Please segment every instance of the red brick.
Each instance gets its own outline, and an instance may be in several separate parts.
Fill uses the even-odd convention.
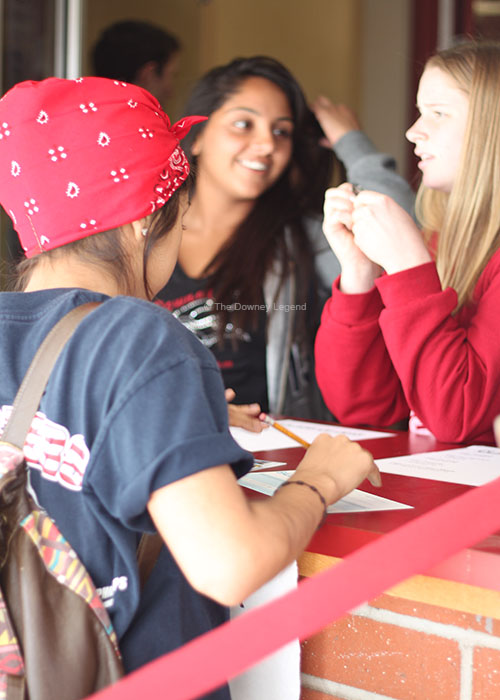
[[[414,700],[422,697],[422,689],[425,688],[425,700],[458,700],[460,693],[460,651],[456,642],[394,625],[379,623],[369,619],[353,616],[349,616],[324,629],[321,633],[303,643],[302,670],[308,674],[389,696],[397,700]]]
[[[302,688],[300,700],[342,700],[338,696],[334,696],[318,691],[306,688]]]
[[[489,634],[494,637],[500,637],[500,621],[492,618],[488,618],[445,608],[400,598],[390,595],[383,595],[369,603],[372,607],[385,609],[413,617],[423,618],[440,623],[454,625],[465,629],[469,629]]]
[[[476,648],[474,651],[473,661],[474,667],[472,700],[498,700],[500,697],[500,651],[484,648]]]

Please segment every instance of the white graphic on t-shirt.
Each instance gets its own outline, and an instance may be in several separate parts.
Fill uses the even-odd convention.
[[[24,453],[28,466],[41,472],[42,477],[48,480],[57,482],[65,488],[75,491],[80,491],[90,454],[83,435],[79,434],[71,435],[67,428],[48,419],[44,413],[38,411],[31,425],[24,447]],[[12,411],[12,406],[3,405],[0,409],[0,435],[4,428]]]
[[[218,341],[218,319],[216,313],[216,304],[212,298],[203,295],[190,298],[176,308],[174,308],[175,302],[167,304],[165,304],[179,321],[198,337],[202,344],[211,349]],[[239,341],[246,342],[251,342],[251,335],[246,331],[240,328],[236,327],[230,321],[225,325],[223,337],[229,340],[235,338]]]
[[[95,589],[100,597],[104,607],[108,608],[113,606],[115,602],[114,596],[117,591],[125,591],[128,587],[128,578],[125,576],[121,576],[117,577],[114,577],[110,585]]]

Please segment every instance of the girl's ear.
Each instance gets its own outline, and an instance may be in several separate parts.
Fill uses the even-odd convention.
[[[149,226],[151,222],[151,218],[152,217],[148,216],[135,221],[134,221],[129,224],[133,231],[133,234],[137,241],[144,241],[149,231]]]
[[[134,241],[133,245],[143,246],[148,232],[148,223],[147,219],[143,218],[123,225],[120,228],[125,235],[128,236],[131,242]]]

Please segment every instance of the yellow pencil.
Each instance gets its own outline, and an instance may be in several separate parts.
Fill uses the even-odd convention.
[[[268,424],[286,435],[300,444],[305,447],[310,447],[310,443],[306,441],[299,436],[295,434],[263,412],[260,416],[260,419]]]

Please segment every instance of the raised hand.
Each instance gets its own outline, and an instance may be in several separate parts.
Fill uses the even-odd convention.
[[[344,183],[338,187],[328,189],[325,194],[323,230],[329,244],[339,261],[342,271],[340,289],[346,293],[364,293],[373,287],[374,281],[382,272],[379,266],[373,263],[357,245],[352,230],[354,209],[357,198],[350,183]]]
[[[339,139],[347,133],[354,130],[360,130],[361,126],[354,111],[344,104],[336,104],[330,101],[327,97],[321,95],[312,103],[311,107],[326,137],[326,143],[322,143],[322,145],[333,147]]]

